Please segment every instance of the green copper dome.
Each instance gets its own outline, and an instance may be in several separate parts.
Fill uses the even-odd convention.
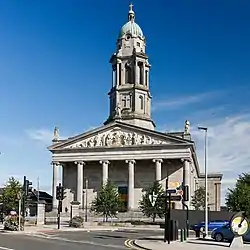
[[[133,37],[139,37],[137,36],[143,37],[143,33],[139,25],[137,24],[133,21],[130,21],[123,25],[123,28],[122,26],[121,30],[119,34],[119,38],[120,38],[124,35],[129,34]]]
[[[120,31],[118,39],[125,35],[129,34],[133,37],[139,37],[143,38],[143,33],[140,27],[137,23],[136,24],[134,20],[135,18],[135,14],[132,8],[133,6],[131,3],[128,16],[129,20],[126,24],[124,24]]]

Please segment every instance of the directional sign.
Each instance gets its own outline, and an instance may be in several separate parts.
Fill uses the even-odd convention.
[[[172,194],[174,194],[178,191],[175,189],[169,189],[168,188],[167,193]]]
[[[152,205],[153,206],[154,206],[157,199],[158,195],[155,194],[155,192],[151,193],[153,194],[149,194],[149,199]]]

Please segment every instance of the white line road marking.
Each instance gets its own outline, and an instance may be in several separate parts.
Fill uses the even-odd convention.
[[[5,250],[14,250],[14,249],[0,246],[0,249]]]

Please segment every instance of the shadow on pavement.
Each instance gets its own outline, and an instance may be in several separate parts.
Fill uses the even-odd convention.
[[[141,237],[137,239],[139,240],[143,240],[156,241],[161,241],[162,240],[163,242],[163,238],[158,238],[160,237],[156,238],[158,237]]]
[[[96,238],[102,238],[100,239],[114,238],[120,239],[125,238],[123,239],[127,238],[127,237],[115,235],[100,235],[93,237]]]
[[[195,241],[195,239],[191,241],[187,241],[187,244],[202,245],[218,246],[223,247],[227,247],[228,249],[229,245],[225,245],[220,243],[215,242],[213,239],[196,239]]]
[[[137,233],[139,232],[135,231],[130,230],[132,231],[128,230],[118,230],[115,232],[122,233],[127,233],[131,234],[129,233],[134,234],[139,234]]]

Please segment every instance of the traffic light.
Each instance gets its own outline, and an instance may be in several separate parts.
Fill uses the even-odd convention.
[[[56,187],[56,198],[57,200],[61,200],[61,198],[62,194],[61,196],[62,188],[61,183],[58,184],[60,185]]]
[[[32,192],[32,188],[31,185],[32,187],[32,182],[29,181],[26,177],[25,175],[24,177],[24,181],[23,188],[24,194],[26,197]]]
[[[186,185],[184,186],[183,187],[183,200],[185,201],[189,201],[189,187],[190,186]]]
[[[60,182],[59,184],[56,188],[56,199],[59,200],[64,200],[62,199],[66,198],[66,193],[63,186],[62,186]]]

